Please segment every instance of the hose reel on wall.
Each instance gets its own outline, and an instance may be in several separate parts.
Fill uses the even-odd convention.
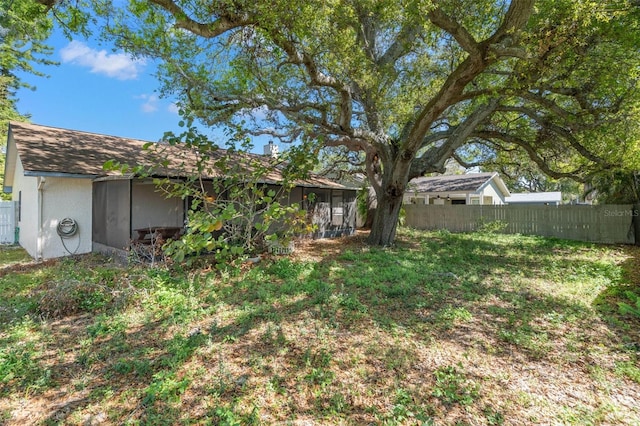
[[[59,221],[57,227],[57,232],[65,249],[68,253],[72,255],[76,254],[79,248],[80,244],[80,238],[78,238],[78,242],[76,247],[74,251],[70,251],[65,242],[65,240],[71,239],[78,234],[79,228],[77,222],[73,219],[68,217]]]

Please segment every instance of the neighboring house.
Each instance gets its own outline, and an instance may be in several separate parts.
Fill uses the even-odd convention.
[[[505,199],[505,203],[512,205],[516,204],[539,205],[552,205],[556,206],[562,203],[562,192],[540,192],[538,193],[515,193]]]
[[[498,173],[471,173],[459,175],[445,175],[433,177],[423,177],[415,178],[410,181],[403,200],[404,204],[422,204],[445,205],[457,204],[478,205],[499,205],[505,203],[505,198],[511,195]]]
[[[9,126],[3,188],[18,204],[19,243],[35,259],[62,257],[71,253],[83,253],[126,249],[137,235],[136,229],[151,227],[183,228],[187,218],[187,200],[166,197],[157,191],[152,181],[105,170],[102,166],[109,160],[122,164],[137,165],[153,164],[153,160],[143,147],[147,142],[124,138],[23,123],[11,122]],[[288,196],[288,203],[305,203],[311,193],[315,194],[315,202],[310,206],[312,219],[318,227],[315,237],[333,236],[353,233],[355,229],[355,190],[317,176],[310,176],[307,180],[298,181]],[[167,155],[168,163],[155,173],[160,176],[180,178],[185,174],[183,164],[189,164],[189,154],[167,145],[167,149],[175,149],[175,155]],[[263,184],[277,187],[283,178],[276,169],[265,176]],[[213,180],[217,176],[206,176]]]

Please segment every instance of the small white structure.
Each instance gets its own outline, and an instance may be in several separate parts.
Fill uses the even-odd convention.
[[[506,203],[511,205],[516,204],[543,205],[560,205],[562,202],[562,192],[539,192],[537,193],[515,193],[508,197],[506,197]]]
[[[264,152],[263,150],[264,155],[270,157],[274,158],[278,158],[279,152],[279,146],[275,145],[273,141],[269,141],[268,144],[264,145]]]
[[[405,204],[459,205],[500,205],[505,204],[505,199],[511,195],[508,189],[496,171],[492,173],[471,173],[459,175],[445,175],[433,177],[421,177],[412,179],[409,184],[403,200]]]
[[[41,166],[38,161],[46,156],[44,149],[37,151],[37,143],[29,150],[36,155],[28,157],[34,160],[25,164],[18,151],[10,124],[7,145],[5,169],[4,192],[11,193],[13,201],[17,202],[17,216],[16,224],[19,228],[19,243],[34,259],[43,259],[59,257],[74,253],[87,253],[92,251],[92,176],[71,174],[62,172],[52,172]],[[75,234],[63,239],[57,232],[58,226],[63,219],[73,219],[76,228]],[[40,140],[38,144],[43,145],[44,141]]]

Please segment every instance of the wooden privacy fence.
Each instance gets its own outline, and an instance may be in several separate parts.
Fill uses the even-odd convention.
[[[0,201],[0,244],[13,244],[15,241],[15,203],[11,201]]]
[[[430,230],[446,229],[452,232],[464,232],[473,231],[488,223],[502,222],[505,227],[499,232],[562,238],[589,242],[634,244],[635,240],[632,221],[634,214],[631,205],[599,205],[595,206],[581,205],[550,206],[508,205],[503,206],[483,205],[405,205],[405,225],[413,228]]]

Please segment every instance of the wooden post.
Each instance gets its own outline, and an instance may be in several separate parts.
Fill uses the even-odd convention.
[[[637,246],[640,246],[640,203],[635,203],[632,208],[632,223],[634,231],[635,242],[633,243]]]

